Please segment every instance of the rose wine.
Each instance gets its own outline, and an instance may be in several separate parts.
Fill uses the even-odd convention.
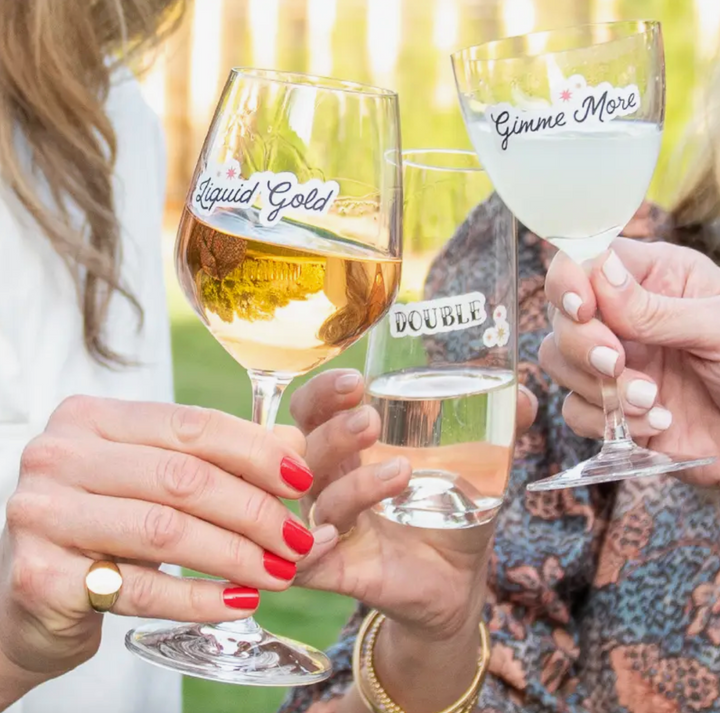
[[[381,504],[383,515],[399,523],[438,529],[458,529],[489,523],[500,508],[510,470],[515,430],[516,382],[512,372],[471,367],[449,368],[410,369],[381,376],[368,384],[366,399],[380,414],[382,425],[378,442],[362,454],[364,464],[375,463],[397,456],[406,456],[413,465],[413,476],[408,491]]]
[[[660,148],[662,132],[658,125],[639,121],[615,121],[594,126],[590,129],[513,136],[506,151],[501,150],[498,138],[491,133],[490,126],[485,120],[468,122],[468,132],[480,159],[491,178],[500,196],[517,218],[531,230],[564,251],[578,263],[595,257],[604,251],[620,233],[642,203],[654,171]]]
[[[186,208],[181,221],[176,257],[182,288],[193,307],[219,342],[245,369],[276,374],[282,378],[303,374],[337,355],[357,340],[383,316],[395,298],[400,278],[401,262],[373,249],[351,242],[331,233],[287,221],[275,226],[271,232],[273,241],[266,240],[258,226],[229,212],[219,211],[202,221]]]

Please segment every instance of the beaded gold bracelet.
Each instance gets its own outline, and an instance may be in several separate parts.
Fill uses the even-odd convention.
[[[403,709],[395,703],[382,686],[374,669],[374,650],[377,637],[386,617],[374,609],[364,620],[358,633],[353,656],[353,672],[356,688],[366,707],[373,713],[406,713]],[[479,626],[481,641],[477,672],[470,686],[460,699],[440,713],[472,713],[476,705],[488,670],[490,657],[490,646],[489,635],[485,625],[482,621]]]

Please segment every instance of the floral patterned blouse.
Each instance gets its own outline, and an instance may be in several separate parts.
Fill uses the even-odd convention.
[[[549,331],[544,293],[544,274],[555,250],[525,229],[520,230],[520,379],[540,399],[537,423],[518,442],[509,490],[500,513],[490,571],[490,594],[485,613],[493,641],[490,672],[477,709],[486,713],[596,712],[609,713],[672,713],[720,711],[720,493],[706,492],[667,476],[546,493],[528,493],[525,486],[597,453],[598,443],[576,437],[563,422],[561,411],[565,393],[544,375],[537,363],[538,346]],[[336,674],[327,682],[291,693],[283,712],[331,713],[352,682],[351,659],[357,629],[366,611],[361,604],[331,652]],[[458,230],[456,250],[445,251],[446,262],[433,268],[445,270],[447,281],[482,268],[482,230]],[[625,233],[637,237],[662,235],[666,224],[660,211],[645,204]],[[475,210],[481,218],[487,203]]]

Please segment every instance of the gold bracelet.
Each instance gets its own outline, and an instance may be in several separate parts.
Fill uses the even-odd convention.
[[[380,629],[386,617],[374,609],[364,620],[358,633],[353,656],[353,675],[357,690],[365,706],[374,713],[405,713],[403,709],[395,703],[382,686],[374,669],[374,648]],[[482,621],[479,626],[481,641],[477,672],[470,686],[458,701],[445,709],[440,713],[472,713],[476,705],[488,670],[490,658],[490,645],[489,634],[485,625]]]

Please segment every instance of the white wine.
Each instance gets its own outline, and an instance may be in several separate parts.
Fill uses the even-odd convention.
[[[218,212],[204,222],[186,208],[181,222],[176,254],[177,270],[183,290],[193,307],[216,338],[244,368],[259,372],[272,372],[285,379],[307,372],[337,355],[357,340],[384,315],[396,296],[400,278],[400,260],[332,234],[305,226],[284,222],[261,234],[250,222],[229,212]]]
[[[400,523],[426,528],[455,529],[477,526],[491,521],[500,507],[509,476],[514,442],[517,388],[514,374],[508,371],[463,366],[459,367],[409,369],[375,378],[366,389],[366,401],[380,413],[382,425],[378,442],[362,454],[364,464],[377,463],[396,456],[408,457],[413,467],[413,476],[409,489],[400,496],[383,502],[378,508],[385,517]]]
[[[628,223],[642,203],[654,172],[661,144],[662,132],[658,125],[646,122],[615,121],[583,131],[571,130],[556,133],[532,134],[514,137],[507,151],[501,150],[486,120],[469,122],[468,131],[479,157],[504,202],[524,225],[565,252],[578,262],[595,257],[604,251]]]

